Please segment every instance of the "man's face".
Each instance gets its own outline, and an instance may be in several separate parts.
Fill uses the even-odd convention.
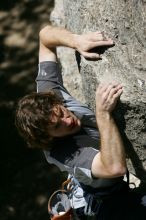
[[[70,111],[62,105],[57,105],[55,106],[54,106],[51,117],[50,118],[50,122],[51,122],[49,126],[49,135],[52,137],[61,137],[73,134],[79,131],[81,127],[81,123],[79,119]]]

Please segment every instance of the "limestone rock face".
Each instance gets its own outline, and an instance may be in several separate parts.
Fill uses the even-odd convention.
[[[100,30],[105,32],[106,35],[112,38],[115,42],[115,46],[110,48],[101,48],[97,51],[102,54],[102,60],[96,61],[90,61],[78,56],[78,64],[80,67],[80,72],[82,80],[83,92],[87,104],[94,110],[95,108],[95,91],[99,82],[105,82],[116,81],[121,83],[124,87],[124,92],[121,97],[121,101],[117,107],[114,115],[124,139],[128,156],[128,163],[130,171],[142,180],[146,182],[146,113],[145,115],[146,107],[146,28],[146,1],[128,0],[117,1],[115,0],[108,1],[94,0],[73,0],[75,1],[64,0],[63,5],[64,8],[63,13],[63,19],[62,24],[72,31],[78,33]],[[66,64],[69,70],[69,65],[66,60]]]
[[[72,96],[76,97],[79,101],[84,102],[85,102],[85,98],[82,92],[82,81],[80,73],[79,75],[79,70],[76,62],[76,58],[74,55],[74,50],[70,48],[59,47],[58,49],[57,47],[57,53],[59,60],[61,64],[62,69],[63,81],[65,86],[72,95]],[[60,1],[55,0],[55,4],[50,16],[50,20],[53,26],[54,25],[65,27],[66,26],[66,22],[64,8],[63,0],[58,0]]]

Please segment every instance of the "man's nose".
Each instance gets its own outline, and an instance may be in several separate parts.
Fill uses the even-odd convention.
[[[61,119],[62,122],[68,126],[70,125],[72,120],[71,119],[70,117],[65,117]]]

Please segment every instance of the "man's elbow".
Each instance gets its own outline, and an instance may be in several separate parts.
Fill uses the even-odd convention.
[[[51,26],[50,25],[46,25],[48,26],[44,26],[40,31],[39,34],[39,38],[42,43],[42,38],[43,40],[46,35],[47,34],[48,35],[49,34],[49,30],[51,30]]]
[[[109,172],[112,178],[113,175],[113,177],[117,177],[124,176],[125,175],[127,171],[127,167],[123,165],[119,164],[121,165],[115,165],[109,169]]]
[[[121,163],[120,162],[118,163],[119,162],[114,163],[108,162],[110,163],[105,164],[101,158],[101,153],[99,152],[94,158],[92,164],[91,170],[94,177],[95,176],[97,178],[111,178],[123,176],[126,174],[127,170],[126,164],[125,162]]]
[[[42,42],[42,41],[44,33],[44,28],[42,28],[39,33],[39,40],[41,44]]]
[[[42,28],[39,32],[39,38],[41,39],[44,34],[46,27],[46,26]]]

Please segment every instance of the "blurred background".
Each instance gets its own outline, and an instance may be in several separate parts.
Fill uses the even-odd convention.
[[[19,136],[14,125],[14,115],[16,103],[19,98],[28,93],[35,90],[35,78],[37,73],[38,55],[38,34],[40,29],[49,22],[50,13],[54,6],[54,0],[25,0],[21,1],[11,0],[6,0],[0,2],[0,86],[0,220],[21,220],[25,219],[29,220],[33,219],[37,220],[44,219],[42,220],[49,219],[47,211],[47,204],[49,196],[55,189],[59,187],[63,179],[63,177],[56,167],[49,165],[46,161],[41,151],[30,150],[26,148],[26,145]]]

